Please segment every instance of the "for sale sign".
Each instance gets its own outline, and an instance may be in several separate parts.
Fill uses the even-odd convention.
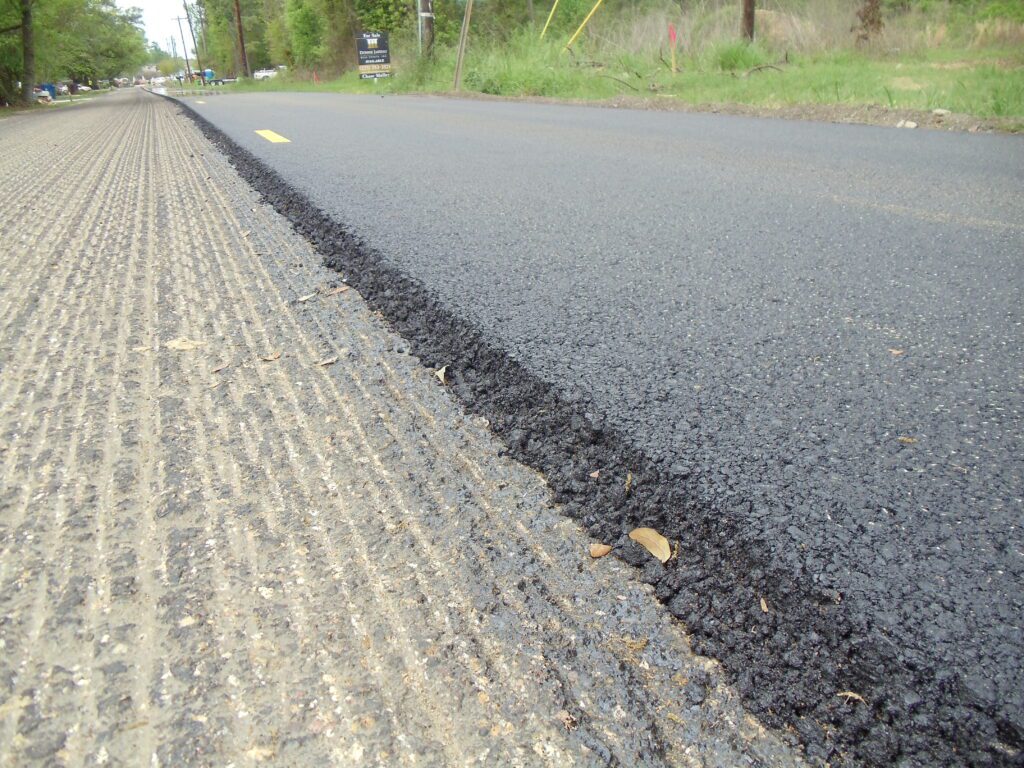
[[[357,46],[360,77],[366,79],[388,77],[391,70],[390,56],[388,44],[388,37],[386,33],[363,33],[357,40]]]

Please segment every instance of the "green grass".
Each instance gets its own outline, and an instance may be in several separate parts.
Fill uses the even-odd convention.
[[[536,35],[523,33],[502,45],[480,45],[470,48],[464,69],[463,90],[503,96],[600,100],[622,95],[673,98],[691,104],[739,104],[773,108],[806,105],[878,106],[899,109],[929,110],[939,108],[986,118],[1024,118],[1024,51],[1013,49],[940,48],[912,54],[890,55],[850,50],[808,55],[790,55],[787,63],[779,55],[757,45],[730,43],[711,45],[694,54],[679,57],[679,72],[672,74],[662,54],[578,50],[570,55],[557,42],[537,40]],[[355,72],[318,84],[289,75],[258,83],[250,82],[231,87],[242,91],[305,90],[363,93],[450,92],[452,85],[455,51],[440,48],[432,62],[420,61],[414,56],[395,54],[395,76],[383,81],[360,80]]]

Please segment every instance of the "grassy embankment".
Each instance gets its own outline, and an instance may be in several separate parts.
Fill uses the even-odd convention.
[[[981,3],[969,8],[936,1],[928,9],[888,15],[883,32],[865,45],[855,42],[856,3],[851,0],[777,0],[774,10],[758,13],[758,39],[752,46],[736,42],[738,23],[737,3],[708,0],[681,14],[678,5],[627,15],[597,17],[571,54],[563,49],[568,36],[564,22],[541,41],[537,29],[521,30],[507,39],[471,39],[463,83],[464,91],[505,96],[595,100],[626,96],[683,101],[699,105],[738,104],[769,108],[817,105],[922,110],[944,109],[983,118],[1005,118],[1007,128],[1024,127],[1024,2],[1016,19],[1015,4]],[[396,35],[393,44],[394,77],[384,81],[361,81],[355,71],[325,82],[314,83],[309,76],[287,75],[268,82],[234,86],[246,90],[316,90],[364,93],[450,92],[456,54],[451,46],[439,45],[432,62],[419,62],[408,36]],[[676,73],[670,70],[667,30],[670,21],[680,30]]]

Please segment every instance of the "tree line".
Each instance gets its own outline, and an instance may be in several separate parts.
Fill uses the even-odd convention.
[[[18,100],[31,101],[33,85],[65,78],[80,83],[93,83],[132,71],[148,58],[139,9],[122,10],[111,0],[0,0],[0,101],[11,103]]]

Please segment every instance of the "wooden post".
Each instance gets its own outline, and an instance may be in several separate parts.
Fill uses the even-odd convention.
[[[743,0],[742,27],[742,37],[749,42],[754,40],[755,30],[755,0]]]
[[[243,27],[240,6],[240,0],[234,0],[234,4],[236,21],[238,42],[240,53],[242,67],[244,75],[248,78],[251,74],[249,67],[245,45]]]
[[[472,12],[473,0],[467,0],[459,41],[454,78],[453,90],[457,92],[461,89],[462,70]]]

